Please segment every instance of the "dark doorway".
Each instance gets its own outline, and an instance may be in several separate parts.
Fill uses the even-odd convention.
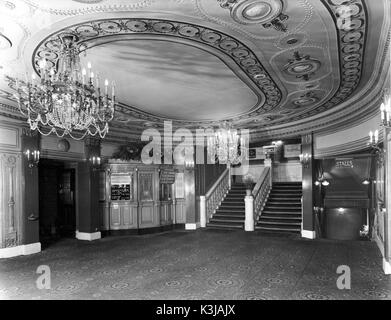
[[[65,163],[58,161],[45,159],[40,162],[39,169],[39,197],[40,219],[40,241],[44,244],[60,238],[69,237],[75,237],[76,223],[75,196],[75,169],[67,167]]]

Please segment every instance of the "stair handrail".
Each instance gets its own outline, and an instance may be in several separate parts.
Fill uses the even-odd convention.
[[[229,185],[230,175],[230,171],[228,167],[221,175],[208,191],[205,195],[205,209],[204,207],[206,218],[206,223],[207,223],[225,197],[225,196],[229,190],[230,184]]]
[[[269,167],[265,167],[259,179],[252,192],[252,193],[254,200],[254,220],[256,221],[259,217],[259,216],[265,205],[271,190],[271,168]]]

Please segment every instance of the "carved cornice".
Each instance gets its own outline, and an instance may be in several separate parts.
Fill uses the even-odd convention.
[[[347,154],[359,151],[361,151],[367,148],[368,138],[364,137],[366,138],[361,138],[352,142],[347,143],[338,145],[331,147],[320,149],[315,148],[314,153],[314,157],[318,159],[331,156]]]

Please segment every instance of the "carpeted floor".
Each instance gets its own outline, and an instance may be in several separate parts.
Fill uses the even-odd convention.
[[[52,244],[41,253],[34,255],[0,260],[0,298],[5,299],[322,299],[391,299],[391,276],[386,276],[382,273],[380,252],[374,243],[362,241],[358,242],[312,241],[295,238],[277,237],[239,231],[199,230],[195,232],[177,231],[160,234],[136,236],[109,237],[93,242],[83,242],[72,239],[65,239]],[[338,276],[336,270],[339,265],[347,265],[351,267],[352,277],[352,290],[338,290],[336,284]],[[51,290],[40,290],[36,288],[37,271],[38,265],[48,265],[51,270]]]

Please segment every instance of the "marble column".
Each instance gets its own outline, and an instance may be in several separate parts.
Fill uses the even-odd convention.
[[[391,129],[385,128],[383,133],[384,139],[384,146],[385,152],[384,156],[385,166],[386,181],[385,192],[385,208],[386,208],[384,216],[384,250],[383,269],[386,274],[391,274],[391,153]]]
[[[303,199],[302,206],[302,229],[301,233],[303,238],[314,239],[316,238],[314,215],[314,170],[313,147],[313,137],[312,133],[302,136],[302,155],[308,154],[310,156],[308,162],[302,165],[302,195]]]
[[[87,240],[89,241],[96,240],[101,238],[99,208],[99,170],[95,167],[93,165],[89,159],[93,156],[97,157],[100,156],[100,149],[101,147],[99,139],[89,137],[85,141],[85,150],[86,160],[78,164],[77,177],[78,203],[78,210],[77,223],[76,238],[80,240]]]

